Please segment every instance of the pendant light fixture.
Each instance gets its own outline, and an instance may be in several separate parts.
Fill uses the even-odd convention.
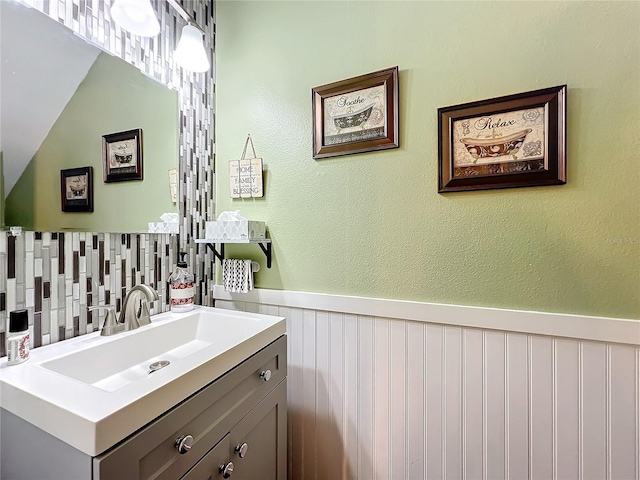
[[[154,37],[160,32],[160,26],[156,14],[149,0],[114,0],[110,10],[112,19],[123,29],[142,37]]]
[[[187,23],[182,30],[181,36],[174,54],[174,58],[177,64],[187,70],[194,72],[205,72],[209,70],[211,65],[204,45],[204,31],[186,11],[182,5],[176,0],[167,0]]]
[[[208,71],[210,67],[210,63],[207,57],[203,42],[203,33],[198,28],[191,24],[188,24],[183,27],[182,34],[177,47],[174,53],[174,57],[177,63],[184,68],[193,72],[203,72]]]

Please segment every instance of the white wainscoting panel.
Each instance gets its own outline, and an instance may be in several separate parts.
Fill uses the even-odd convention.
[[[558,326],[561,335],[540,335],[535,325],[530,333],[495,329],[495,324],[466,326],[452,323],[453,311],[440,321],[428,314],[429,321],[408,320],[403,309],[391,316],[393,301],[384,307],[385,316],[370,315],[376,307],[364,308],[361,315],[342,297],[336,297],[335,309],[325,294],[321,302],[312,300],[306,309],[295,292],[278,292],[271,297],[263,292],[257,296],[230,295],[217,290],[216,306],[287,317],[289,360],[288,400],[289,404],[289,476],[291,480],[326,479],[393,479],[601,479],[640,480],[640,322],[637,338],[627,338],[635,324],[614,320],[607,327],[589,318],[586,338],[577,327],[574,338],[569,337],[570,327]],[[594,340],[593,331],[606,331],[605,338],[627,337],[626,344]],[[627,330],[620,332],[609,332],[611,324]],[[514,325],[523,324],[514,310]],[[469,315],[468,307],[460,307],[462,316]],[[533,312],[523,312],[529,322]],[[571,317],[575,328],[580,319]]]

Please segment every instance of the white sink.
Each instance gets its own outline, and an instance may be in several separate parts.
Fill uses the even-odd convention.
[[[205,348],[211,347],[220,349],[230,342],[239,342],[260,327],[259,320],[244,317],[240,322],[237,318],[221,317],[218,312],[200,311],[171,322],[154,323],[155,328],[140,328],[127,335],[113,335],[113,341],[97,344],[89,348],[41,362],[42,367],[104,390],[113,391],[133,382],[149,378],[151,364],[158,361],[169,361],[167,368]]]
[[[0,364],[0,406],[88,454],[96,455],[104,451],[235,366],[285,333],[285,318],[198,306],[192,312],[180,314],[166,313],[152,316],[152,325],[102,338],[97,332],[32,350],[30,359],[22,365],[7,366],[4,358]],[[166,366],[150,374],[150,364],[161,361],[169,361]]]

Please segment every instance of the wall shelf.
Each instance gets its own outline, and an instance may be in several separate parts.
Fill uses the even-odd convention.
[[[267,264],[267,268],[271,268],[272,260],[272,246],[271,239],[234,240],[214,239],[196,239],[195,243],[205,243],[212,251],[221,264],[223,263],[225,252],[225,244],[258,244],[258,245],[266,256]],[[219,251],[216,247],[216,244],[220,244]]]

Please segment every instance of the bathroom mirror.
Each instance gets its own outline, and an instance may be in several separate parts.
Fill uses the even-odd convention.
[[[0,149],[4,178],[4,225],[39,231],[66,231],[146,232],[148,222],[158,222],[164,212],[178,212],[178,206],[172,199],[170,181],[178,168],[179,116],[178,92],[145,75],[132,65],[89,44],[66,27],[39,11],[14,2],[0,1],[1,120]],[[142,175],[133,177],[122,174],[117,181],[104,182],[103,137],[133,131],[142,131],[138,137]],[[92,166],[93,211],[62,212],[61,171]],[[107,150],[130,146],[131,139],[110,144]]]

